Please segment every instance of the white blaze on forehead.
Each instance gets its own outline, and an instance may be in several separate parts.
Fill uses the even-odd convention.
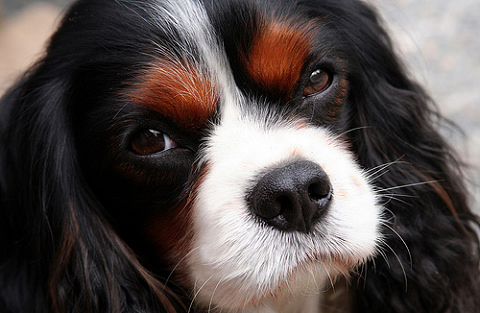
[[[176,47],[186,61],[195,63],[198,68],[208,74],[218,88],[222,102],[229,102],[233,101],[232,95],[238,94],[234,86],[234,82],[226,55],[223,48],[219,43],[213,26],[203,5],[197,1],[193,0],[180,0],[172,1],[169,0],[165,1],[154,1],[144,3],[153,9],[147,13],[156,12],[152,18],[155,22],[156,26],[163,30],[167,35],[171,34],[179,37],[172,38]],[[168,52],[159,43],[159,49],[168,54]]]

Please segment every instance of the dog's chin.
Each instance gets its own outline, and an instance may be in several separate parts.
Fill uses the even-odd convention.
[[[210,309],[221,308],[221,312],[261,312],[261,308],[269,307],[279,309],[290,303],[301,303],[307,299],[329,291],[333,288],[337,279],[342,276],[348,277],[349,273],[354,270],[364,262],[366,258],[358,257],[337,258],[330,256],[315,256],[311,255],[304,257],[302,261],[283,259],[277,256],[274,261],[265,260],[265,264],[253,264],[251,269],[245,268],[240,264],[225,264],[221,262],[214,264],[202,264],[200,260],[191,269],[192,287],[195,301],[198,306]],[[370,252],[365,254],[370,256],[374,254],[373,246]],[[272,266],[269,262],[280,262]]]
[[[206,279],[197,281],[194,287],[196,295],[196,301],[199,306],[211,308],[220,308],[223,310],[235,312],[246,309],[255,310],[264,306],[276,307],[293,300],[296,297],[316,294],[323,291],[327,290],[330,285],[330,280],[336,271],[329,266],[312,262],[308,262],[300,265],[289,274],[283,273],[270,273],[270,279],[264,277],[265,281],[260,281],[246,274],[244,277],[227,277],[219,281],[214,277],[210,277]]]

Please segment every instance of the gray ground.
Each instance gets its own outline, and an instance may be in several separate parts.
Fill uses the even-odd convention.
[[[475,207],[480,214],[480,37],[477,33],[480,29],[480,0],[458,0],[454,1],[438,0],[368,0],[377,6],[385,18],[400,51],[414,75],[429,90],[442,112],[464,129],[466,137],[450,132],[444,132],[454,146],[459,150],[462,156],[471,167],[465,174],[471,187]],[[32,61],[37,54],[44,40],[52,30],[61,6],[65,6],[68,0],[54,0],[46,1],[50,5],[32,6],[33,0],[0,0],[0,94],[15,75]]]

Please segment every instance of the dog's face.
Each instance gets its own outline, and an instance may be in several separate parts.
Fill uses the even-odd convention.
[[[375,11],[358,0],[78,0],[71,6],[43,56],[0,100],[0,212],[0,251],[0,307],[10,312],[277,312],[477,312],[480,305],[478,219],[469,208],[456,157],[437,130],[438,123],[444,121],[423,89],[408,77]]]
[[[120,6],[102,8],[102,19],[113,22],[97,36],[106,36],[118,51],[110,56],[112,64],[121,59],[122,66],[115,68],[78,68],[78,77],[89,77],[76,92],[76,105],[73,116],[83,168],[94,192],[103,204],[113,224],[132,247],[142,251],[153,251],[159,263],[166,264],[179,283],[194,290],[196,302],[232,309],[258,305],[276,298],[318,289],[339,274],[346,274],[374,254],[381,239],[379,233],[381,209],[367,174],[358,166],[348,138],[351,83],[355,78],[347,36],[338,29],[330,15],[299,4],[274,2],[263,4],[252,1],[223,2],[219,4],[201,3],[191,0],[155,1],[148,4],[124,1]],[[124,19],[129,21],[115,37],[110,34]]]

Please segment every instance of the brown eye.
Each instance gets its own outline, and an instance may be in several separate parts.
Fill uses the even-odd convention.
[[[313,71],[310,76],[305,86],[303,94],[305,97],[313,95],[321,92],[325,90],[329,87],[331,83],[332,75],[328,71],[320,69],[316,69],[318,70]]]
[[[178,145],[174,141],[164,134],[158,131],[151,129],[140,131],[133,135],[131,139],[130,144],[131,150],[135,153],[139,155],[150,155],[159,152],[165,151],[175,147]]]

